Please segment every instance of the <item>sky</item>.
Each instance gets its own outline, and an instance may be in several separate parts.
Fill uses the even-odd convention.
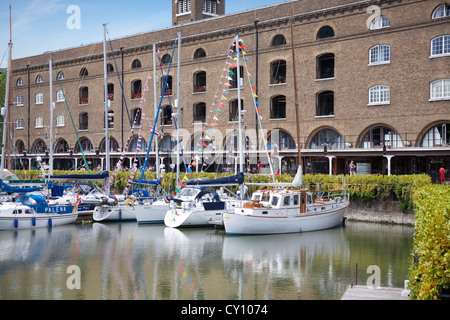
[[[172,26],[171,15],[171,0],[137,0],[131,1],[105,0],[0,0],[0,67],[7,67],[8,44],[10,37],[9,10],[10,3],[12,8],[11,22],[12,28],[12,58],[16,59],[40,54],[48,51],[52,51],[103,41],[103,24],[107,23],[109,38],[113,39],[168,27]],[[239,12],[264,6],[285,2],[284,0],[226,0],[226,14]]]

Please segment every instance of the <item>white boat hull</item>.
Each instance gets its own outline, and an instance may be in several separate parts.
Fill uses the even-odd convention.
[[[248,215],[232,213],[225,213],[223,218],[224,220],[224,226],[227,234],[270,234],[293,233],[314,231],[332,228],[342,223],[344,214],[347,206],[329,212],[323,213],[306,214],[298,216],[282,216],[276,217],[256,215]]]
[[[102,206],[98,206],[94,209],[93,216],[93,221],[136,221],[136,207],[134,206],[123,205],[119,206],[110,206],[104,205]]]
[[[209,227],[213,226],[212,221],[222,221],[223,210],[215,211],[194,210],[188,212],[184,212],[181,210],[172,210],[167,211],[164,220],[166,226],[175,228],[180,227]]]
[[[139,224],[153,224],[164,223],[164,218],[166,214],[169,209],[169,204],[163,200],[159,200],[149,205],[142,206],[135,211],[136,219]]]
[[[50,215],[46,214],[34,214],[24,217],[23,215],[19,217],[0,217],[0,230],[9,230],[30,229],[50,227],[74,223],[78,216],[78,212],[68,214],[54,214]]]

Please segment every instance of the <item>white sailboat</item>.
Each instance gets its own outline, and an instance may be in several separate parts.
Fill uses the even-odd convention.
[[[224,226],[227,234],[274,234],[313,231],[331,228],[341,224],[346,209],[349,205],[348,193],[344,190],[333,190],[314,193],[302,188],[302,175],[299,118],[297,86],[296,80],[295,57],[292,16],[291,12],[291,35],[295,92],[298,149],[299,164],[297,173],[291,184],[259,184],[267,186],[271,186],[275,188],[262,190],[253,193],[251,200],[241,202],[232,213],[224,213]]]

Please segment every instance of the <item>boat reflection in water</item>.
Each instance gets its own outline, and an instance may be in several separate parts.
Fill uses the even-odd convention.
[[[147,300],[240,299],[253,300],[276,299],[339,299],[348,285],[354,281],[354,267],[357,262],[361,269],[359,279],[366,282],[365,268],[373,263],[379,265],[382,272],[381,286],[401,287],[407,275],[412,244],[413,228],[354,223],[345,226],[317,232],[253,236],[228,236],[224,231],[211,228],[179,229],[166,227],[162,225],[139,225],[133,222],[103,224],[99,223],[67,225],[52,229],[6,231],[0,232],[0,299],[112,299]],[[67,286],[79,281],[80,289],[71,289]],[[70,266],[79,267],[79,274],[70,270]]]

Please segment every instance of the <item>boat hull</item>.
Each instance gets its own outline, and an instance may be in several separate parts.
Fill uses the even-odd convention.
[[[313,231],[328,229],[337,226],[342,223],[344,214],[346,210],[347,206],[326,213],[308,214],[297,216],[285,216],[275,217],[255,215],[247,215],[232,213],[225,213],[223,218],[224,220],[224,226],[227,234],[272,234],[293,233]]]
[[[128,205],[120,206],[109,206],[105,205],[103,206],[98,206],[94,209],[93,214],[93,220],[98,222],[101,221],[136,221],[136,206],[126,206]]]
[[[150,205],[146,205],[141,208],[135,211],[136,219],[139,224],[160,224],[164,223],[164,218],[166,213],[169,209],[169,204],[162,201],[156,201]]]
[[[50,227],[74,223],[77,220],[78,214],[76,211],[76,213],[64,214],[46,215],[48,214],[35,214],[30,216],[24,217],[0,217],[0,230],[9,230],[30,229]]]
[[[210,227],[214,226],[213,221],[222,221],[223,210],[216,211],[214,210],[191,210],[187,212],[180,210],[171,209],[167,211],[164,220],[166,226],[175,228],[180,227]]]

